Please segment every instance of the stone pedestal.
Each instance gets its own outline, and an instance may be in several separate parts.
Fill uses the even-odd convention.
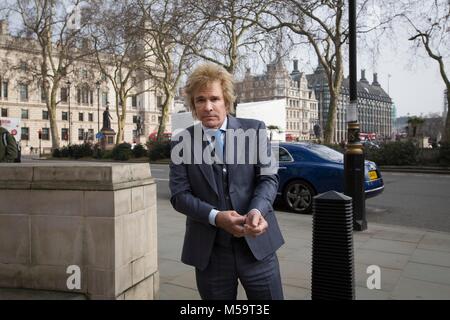
[[[157,262],[156,185],[152,177],[149,164],[124,164],[65,162],[57,165],[44,163],[0,164],[0,288],[21,288],[78,293],[82,293],[89,299],[154,299],[158,297],[159,277]],[[74,269],[79,268],[80,288],[68,288],[68,282],[73,284]]]
[[[102,128],[102,129],[100,132],[102,133],[102,137],[100,140],[100,145],[102,150],[111,150],[114,148],[115,144],[115,134],[116,136],[115,130]]]

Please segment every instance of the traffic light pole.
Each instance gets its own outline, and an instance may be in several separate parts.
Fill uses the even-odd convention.
[[[362,231],[367,229],[367,223],[365,209],[365,198],[364,177],[365,173],[364,166],[365,162],[363,148],[359,138],[360,128],[358,121],[357,98],[357,57],[356,34],[356,0],[349,0],[349,67],[350,73],[349,75],[350,103],[347,107],[347,120],[348,140],[344,158],[344,173],[345,177],[344,190],[345,194],[353,198],[353,226],[355,231]]]

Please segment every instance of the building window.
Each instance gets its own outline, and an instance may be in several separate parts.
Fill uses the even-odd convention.
[[[29,128],[27,127],[22,127],[21,130],[21,140],[29,140]]]
[[[83,87],[81,91],[81,103],[86,105],[89,104],[89,89],[87,87]]]
[[[94,121],[93,118],[93,113],[89,113],[88,116],[88,121],[93,122]]]
[[[6,108],[1,108],[1,116],[4,117],[8,117],[8,109]]]
[[[82,129],[78,129],[78,139],[79,141],[83,141],[84,139],[84,129],[80,128]]]
[[[106,107],[108,100],[108,92],[102,92],[101,96],[102,98],[102,106],[105,107]]]
[[[49,119],[48,115],[48,111],[47,110],[43,110],[42,113],[42,118],[43,120],[47,120]]]
[[[160,108],[162,107],[162,96],[158,96],[157,99],[157,107]]]
[[[64,112],[63,110],[62,115],[62,120],[67,121],[68,119],[68,112]]]
[[[90,101],[91,105],[93,102],[93,91],[91,91],[87,85],[85,85],[80,88],[77,88],[77,103],[79,104],[88,105]]]
[[[88,140],[94,140],[94,129],[88,129]]]
[[[68,88],[61,88],[60,91],[60,98],[61,102],[66,103],[68,102]]]
[[[47,97],[44,86],[41,86],[41,102],[44,103],[47,101]]]
[[[79,115],[79,121],[84,121],[84,113],[80,112]]]
[[[135,108],[137,107],[137,97],[138,96],[134,95],[131,97],[132,103],[132,107]]]
[[[29,118],[28,109],[21,109],[21,119],[27,119]]]
[[[0,82],[0,96],[6,99],[8,98],[8,81],[4,80]]]
[[[152,123],[156,122],[156,117],[154,114],[152,117]]]
[[[28,101],[28,85],[26,84],[19,84],[19,91],[20,101]]]
[[[19,65],[20,70],[26,72],[28,70],[28,66],[26,62],[22,61],[21,61]]]
[[[134,124],[138,123],[138,116],[134,115],[133,118],[133,122]]]
[[[61,131],[61,140],[66,141],[68,141],[68,129],[66,128],[62,128]]]
[[[42,128],[42,140],[48,140],[50,139],[49,128]]]

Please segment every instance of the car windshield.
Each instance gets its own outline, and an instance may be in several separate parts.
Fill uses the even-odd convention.
[[[322,145],[316,144],[311,144],[306,148],[309,150],[314,154],[319,157],[330,161],[338,162],[342,162],[343,160],[343,154],[331,148]]]

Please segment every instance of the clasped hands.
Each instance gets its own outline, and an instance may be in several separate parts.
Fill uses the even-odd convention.
[[[266,231],[268,227],[268,223],[259,211],[252,209],[245,215],[241,215],[235,211],[221,211],[217,214],[215,222],[216,222],[216,226],[221,228],[228,232],[236,237],[242,237],[248,235],[254,237],[258,236],[262,234]]]

